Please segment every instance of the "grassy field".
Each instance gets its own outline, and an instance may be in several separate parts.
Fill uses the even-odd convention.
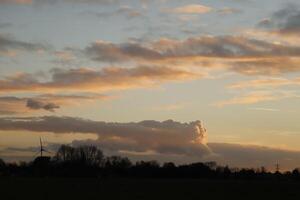
[[[241,199],[239,200],[254,199],[278,199],[282,200],[291,199],[300,199],[300,183],[288,182],[274,182],[258,181],[254,182],[248,181],[226,181],[204,180],[180,180],[176,179],[162,180],[147,179],[139,180],[129,180],[123,179],[102,181],[98,179],[57,179],[53,178],[49,179],[14,178],[6,179],[0,179],[0,199],[7,200],[37,199],[44,200],[58,200],[62,199],[69,200],[88,200],[103,199],[107,200],[111,199],[138,200],[149,199],[153,200],[158,199],[174,200],[197,199],[202,199],[206,198],[213,199]]]

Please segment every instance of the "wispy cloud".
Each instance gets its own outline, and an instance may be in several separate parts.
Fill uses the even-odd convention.
[[[218,8],[217,13],[221,15],[226,15],[238,13],[239,13],[243,12],[239,9],[233,8],[225,7],[220,9],[219,10]]]
[[[262,102],[275,101],[287,98],[297,97],[299,96],[291,92],[285,91],[254,91],[234,97],[230,99],[218,102],[213,104],[215,106],[219,107],[223,107],[229,105],[241,105],[254,104]]]
[[[300,83],[300,78],[289,79],[283,78],[269,78],[265,79],[259,79],[247,81],[238,82],[230,85],[229,84],[228,88],[233,89],[238,89],[253,88],[270,87],[274,88],[275,87],[287,86],[291,85],[298,86]]]
[[[184,109],[186,105],[185,103],[177,103],[173,104],[169,104],[156,106],[152,107],[152,110],[157,111],[174,111]]]
[[[179,7],[178,7],[171,9],[165,9],[169,12],[180,14],[202,14],[207,13],[213,10],[211,9],[213,8],[199,4],[189,4],[191,5],[187,5]]]
[[[49,45],[39,43],[29,42],[24,42],[16,39],[9,35],[0,34],[0,56],[3,55],[11,55],[11,53],[12,51],[14,55],[17,54],[18,51],[27,51],[31,52],[33,51],[37,52],[40,50],[48,50],[50,49]]]
[[[274,112],[279,112],[280,110],[281,109],[267,108],[258,107],[255,107],[251,108],[247,108],[250,110],[259,111]]]

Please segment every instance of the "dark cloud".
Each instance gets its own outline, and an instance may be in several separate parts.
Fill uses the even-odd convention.
[[[48,46],[43,44],[26,42],[20,41],[9,36],[5,36],[0,34],[0,56],[2,51],[2,53],[6,53],[10,51],[15,51],[19,50],[24,51],[32,51],[45,50],[49,48]]]
[[[255,145],[228,144],[224,143],[209,143],[208,145],[216,155],[215,160],[222,164],[228,164],[233,167],[234,166],[240,167],[251,168],[251,167],[255,168],[263,166],[267,167],[270,170],[274,170],[277,163],[281,164],[281,169],[292,169],[300,166],[300,151],[294,151],[267,147]]]
[[[98,139],[82,140],[75,140],[70,144],[74,146],[87,145],[95,145],[102,149],[108,155],[122,155],[127,156],[134,160],[151,160],[155,159],[162,162],[173,161],[177,163],[181,163],[205,161],[216,161],[220,164],[235,167],[257,168],[263,166],[267,167],[269,170],[273,170],[276,163],[280,164],[282,169],[291,169],[300,166],[300,152],[254,145],[231,144],[225,143],[205,143],[206,131],[201,122],[197,121],[186,123],[182,123],[170,120],[160,122],[152,120],[126,123],[106,122],[87,120],[79,118],[63,117],[55,117],[50,117],[2,118],[0,118],[0,130],[20,131],[47,132],[51,132],[58,134],[84,133],[97,135]],[[6,159],[8,154],[12,160],[14,155],[18,156],[22,153],[27,152],[31,159],[38,147],[33,147],[19,148],[11,147],[1,151],[1,153]],[[54,152],[58,149],[59,144],[45,144],[47,150]]]
[[[45,94],[32,97],[22,97],[4,96],[0,97],[0,115],[4,115],[21,114],[28,113],[36,111],[48,111],[52,112],[58,109],[62,106],[68,106],[73,105],[80,102],[81,103],[88,101],[104,100],[110,98],[109,96],[98,94],[94,94],[72,95],[62,95],[48,94]]]
[[[298,35],[300,32],[300,11],[299,6],[292,4],[290,4],[285,7],[273,13],[271,17],[268,19],[263,20],[257,25],[260,27],[265,28],[273,32],[280,33],[278,34],[293,35]]]
[[[47,103],[40,101],[32,99],[28,99],[26,105],[28,108],[36,110],[42,109],[53,112],[56,110],[54,109],[59,109],[60,107],[60,106],[53,103]]]

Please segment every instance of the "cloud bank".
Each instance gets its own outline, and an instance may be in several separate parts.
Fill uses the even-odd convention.
[[[104,41],[98,41],[89,45],[84,51],[87,57],[99,62],[120,63],[159,64],[169,66],[177,66],[184,67],[195,66],[207,68],[221,68],[239,73],[245,75],[273,75],[299,71],[300,55],[300,47],[296,45],[283,44],[270,42],[251,38],[243,36],[200,36],[198,37],[192,37],[182,40],[169,39],[163,38],[157,41],[143,42],[143,41],[123,43],[117,44]]]
[[[74,141],[74,144],[78,145],[87,144],[94,144],[106,151],[118,153],[122,152],[126,152],[129,154],[137,154],[135,153],[146,154],[150,152],[152,154],[160,154],[184,156],[195,156],[199,158],[210,153],[210,149],[206,146],[206,130],[200,121],[196,121],[188,123],[182,123],[171,120],[160,122],[151,120],[138,122],[124,123],[111,123],[88,120],[78,118],[64,117],[38,117],[34,118],[0,118],[0,130],[23,130],[35,132],[50,132],[58,134],[77,133],[91,133],[97,135],[98,140]]]
[[[71,144],[75,146],[82,145],[95,145],[102,149],[107,155],[120,155],[127,156],[134,160],[146,159],[147,160],[155,159],[162,162],[173,161],[177,163],[181,163],[205,161],[216,161],[221,164],[239,167],[259,167],[264,166],[271,170],[273,170],[276,163],[280,163],[283,169],[291,169],[300,166],[300,152],[254,145],[249,145],[218,143],[207,143],[207,132],[201,121],[195,121],[187,123],[183,123],[170,120],[160,122],[160,121],[149,120],[138,122],[121,123],[96,121],[69,117],[62,117],[46,116],[44,117],[6,118],[0,118],[0,130],[5,131],[26,131],[43,133],[50,132],[57,134],[70,134],[72,133],[95,134],[98,139],[80,140],[74,140]],[[8,154],[18,156],[18,152],[35,152],[36,147],[22,148],[17,148],[11,147],[1,151],[4,156]],[[48,144],[49,150],[55,152],[59,146],[58,144]]]

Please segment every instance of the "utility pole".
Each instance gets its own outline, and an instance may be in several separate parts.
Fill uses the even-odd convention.
[[[40,136],[40,156],[43,157],[43,151],[44,151],[41,138]]]
[[[276,173],[279,173],[280,170],[280,166],[278,162],[276,165]]]

